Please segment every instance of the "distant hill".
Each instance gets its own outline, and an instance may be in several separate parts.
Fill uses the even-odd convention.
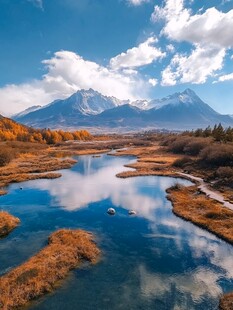
[[[217,123],[221,123],[225,126],[233,126],[233,118],[228,115],[222,115],[218,113],[200,99],[194,91],[187,89],[181,93],[176,93],[161,99],[155,99],[150,101],[144,100],[138,100],[130,103],[129,101],[122,101],[114,97],[107,97],[91,89],[88,90],[80,90],[68,98],[63,100],[57,100],[45,106],[32,111],[26,111],[13,117],[17,120],[25,124],[41,128],[45,127],[56,128],[80,127],[124,128],[137,130],[151,128],[184,129],[194,129],[200,127],[212,126]]]

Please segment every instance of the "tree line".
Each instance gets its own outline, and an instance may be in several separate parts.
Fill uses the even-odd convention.
[[[231,127],[224,128],[220,122],[217,126],[216,124],[212,129],[209,125],[207,128],[203,129],[200,128],[194,131],[186,131],[182,134],[186,135],[187,134],[191,136],[200,137],[210,137],[214,138],[215,141],[222,142],[233,142],[233,128]]]
[[[63,141],[74,140],[91,140],[91,135],[88,131],[84,130],[69,132],[61,130],[40,129],[36,129],[22,125],[8,118],[0,118],[0,141],[13,141],[34,142],[51,144],[55,144]]]

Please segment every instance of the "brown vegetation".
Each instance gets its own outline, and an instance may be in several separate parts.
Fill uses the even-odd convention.
[[[6,212],[2,211],[0,211],[0,238],[4,237],[10,233],[13,229],[17,227],[20,222],[20,220],[16,217],[13,216]]]
[[[181,156],[165,153],[161,148],[156,142],[155,145],[146,147],[134,147],[124,150],[120,150],[111,155],[118,156],[127,156],[125,155],[137,156],[138,160],[132,164],[125,165],[126,167],[135,169],[136,170],[125,171],[118,174],[117,173],[117,177],[122,178],[141,176],[169,176],[178,177],[176,170],[171,165]]]
[[[214,200],[209,198],[205,195],[199,192],[197,186],[185,187],[177,185],[167,190],[168,194],[168,198],[172,203],[173,207],[173,211],[176,215],[201,227],[211,232],[221,238],[232,244],[233,244],[233,211],[222,206],[222,204],[217,202]]]
[[[69,271],[77,267],[84,259],[93,263],[97,261],[98,256],[100,252],[93,240],[92,234],[81,230],[63,230],[60,230],[52,234],[49,239],[49,244],[37,254],[21,265],[0,278],[0,308],[6,310],[20,307],[32,300],[55,289],[55,285],[67,275]]]
[[[233,145],[230,141],[229,134],[233,132],[232,127],[225,130],[220,126],[216,126],[213,130],[214,134],[210,135],[206,135],[210,131],[211,133],[211,128],[207,128],[206,130],[198,130],[195,132],[187,132],[178,135],[176,134],[165,135],[161,140],[161,146],[163,146],[165,151],[171,152],[177,154],[184,155],[173,163],[174,167],[187,171],[195,175],[203,178],[210,183],[213,188],[225,192],[228,199],[233,201],[232,196],[233,195],[227,192],[232,192],[233,186]],[[222,137],[221,139],[217,137]]]
[[[221,297],[219,307],[220,310],[232,310],[233,308],[233,293],[229,293],[222,296],[224,297]]]
[[[0,196],[6,195],[7,193],[7,191],[3,189],[0,189]]]
[[[37,150],[37,154],[25,154],[16,159],[6,166],[4,167],[0,167],[0,193],[6,194],[5,187],[11,183],[16,183],[30,180],[41,179],[51,179],[60,177],[62,175],[59,173],[55,173],[49,172],[57,170],[70,168],[78,161],[68,158],[64,159],[51,157],[48,149],[43,152],[43,148],[41,151]]]

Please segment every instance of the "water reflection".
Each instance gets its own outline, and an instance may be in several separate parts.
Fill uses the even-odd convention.
[[[220,285],[218,285],[217,281],[219,278],[218,274],[210,270],[203,268],[198,268],[185,273],[176,275],[155,273],[148,271],[146,266],[140,264],[139,268],[141,293],[147,298],[156,298],[162,300],[166,300],[172,293],[172,301],[174,309],[194,309],[193,305],[200,303],[206,298],[217,298],[222,291]]]
[[[106,159],[93,158],[90,156],[79,159],[79,170],[66,170],[62,171],[62,178],[53,180],[38,180],[34,182],[25,183],[24,187],[38,189],[42,191],[48,191],[53,199],[53,205],[62,207],[67,210],[72,211],[87,207],[90,203],[99,202],[105,199],[110,199],[115,206],[120,206],[128,210],[133,209],[141,216],[149,220],[154,220],[155,214],[154,212],[156,208],[163,206],[167,203],[161,199],[161,192],[176,182],[171,178],[140,178],[122,179],[116,178],[116,174],[127,168],[123,168],[123,161],[125,164],[125,159],[116,159],[111,157],[105,162]],[[99,165],[104,162],[104,165],[96,166],[92,165],[92,161],[99,161]],[[149,191],[146,192],[141,190],[144,184]]]
[[[113,310],[125,309],[190,310],[217,310],[219,297],[222,292],[233,290],[233,251],[232,247],[211,234],[175,216],[171,211],[171,204],[166,198],[165,189],[178,181],[171,178],[155,177],[142,177],[126,179],[119,179],[114,176],[125,169],[123,167],[130,159],[105,156],[98,158],[85,156],[78,158],[78,164],[71,169],[62,171],[62,178],[53,180],[39,180],[23,183],[23,191],[19,191],[19,185],[12,185],[8,196],[0,197],[0,203],[7,210],[21,218],[23,224],[7,238],[0,243],[0,271],[5,272],[10,265],[20,263],[38,251],[45,243],[50,232],[61,227],[80,227],[94,231],[99,238],[100,246],[104,253],[102,261],[93,268],[81,271],[77,270],[65,285],[33,307],[33,309],[46,310],[100,309]],[[107,207],[117,208],[117,216],[111,217],[106,214]],[[137,210],[137,216],[129,217],[126,212],[130,209]],[[186,185],[190,182],[178,180]]]

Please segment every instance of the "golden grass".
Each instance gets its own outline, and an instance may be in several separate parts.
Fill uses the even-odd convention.
[[[7,193],[7,191],[3,189],[0,189],[0,196],[6,195]]]
[[[10,233],[13,229],[17,227],[20,222],[19,218],[13,216],[6,212],[2,211],[0,211],[0,238],[4,237]]]
[[[172,165],[180,156],[166,153],[164,151],[161,147],[156,144],[152,146],[142,147],[134,147],[124,150],[120,150],[111,155],[118,156],[122,156],[131,155],[137,157],[137,162],[130,164],[124,166],[135,169],[134,171],[124,171],[117,174],[117,177],[122,178],[134,177],[139,176],[166,176],[177,177],[177,172]]]
[[[223,193],[221,190],[223,197],[224,195],[224,199],[227,201],[231,203],[233,203],[233,191],[225,188],[224,189]]]
[[[176,215],[201,227],[209,231],[224,240],[232,244],[233,244],[233,211],[222,206],[222,204],[214,200],[209,198],[205,194],[200,194],[196,186],[185,187],[181,186],[175,186],[167,190],[168,194],[168,198],[172,203],[173,207],[173,211]]]
[[[110,151],[110,149],[104,149],[98,150],[92,149],[80,150],[78,151],[66,149],[59,150],[59,148],[56,148],[58,149],[52,151],[50,154],[50,155],[54,157],[59,158],[70,156],[88,155],[92,155],[106,153]]]
[[[106,153],[110,151],[110,149],[103,148],[105,149],[97,150],[89,149],[77,151],[74,153],[77,155],[92,155]]]
[[[8,184],[12,183],[16,183],[30,180],[41,179],[52,179],[56,178],[61,177],[61,173],[53,173],[49,171],[71,168],[77,161],[69,158],[64,159],[54,158],[49,155],[43,151],[36,155],[28,154],[21,156],[17,159],[13,161],[8,165],[0,168],[0,192],[6,194],[6,190],[4,189]]]
[[[176,172],[177,168],[175,171],[171,164],[174,160],[174,159],[169,157],[153,156],[155,157],[145,158],[140,158],[137,162],[130,164],[125,165],[125,167],[132,168],[136,170],[129,171],[125,171],[117,174],[117,177],[122,178],[134,177],[139,176],[165,176],[178,177],[177,173]]]
[[[232,310],[233,308],[233,293],[229,293],[224,295],[223,296],[220,300],[219,309],[222,310]]]
[[[137,177],[140,176],[166,176],[170,177],[179,178],[179,177],[176,173],[171,171],[161,170],[154,171],[142,169],[143,170],[127,171],[121,172],[116,175],[116,177],[121,178]]]
[[[84,260],[94,263],[97,261],[100,251],[93,240],[93,235],[82,230],[67,230],[63,229],[52,234],[49,238],[49,244],[37,254],[21,265],[0,278],[0,309],[7,310],[17,308],[26,304],[30,301],[46,293],[53,291],[60,280],[62,280],[69,272],[71,270],[75,268]]]
[[[122,150],[119,150],[115,153],[113,154],[116,156],[136,156],[140,158],[141,157],[150,157],[161,148],[157,145],[152,145],[154,146],[147,146],[133,147]]]
[[[233,245],[233,211],[222,206],[222,204],[214,200],[209,198],[205,195],[199,192],[197,186],[185,187],[177,185],[167,190],[168,194],[167,198],[172,202],[174,214],[182,218],[195,224],[200,227],[205,229]],[[229,293],[222,296],[220,300],[219,309],[222,310],[233,310],[233,293]]]

